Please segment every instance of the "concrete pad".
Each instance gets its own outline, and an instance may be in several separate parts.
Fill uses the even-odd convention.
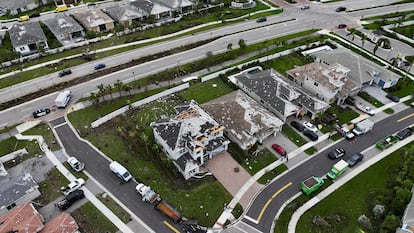
[[[39,120],[31,120],[33,121],[28,121],[24,123],[17,126],[16,128],[19,133],[22,133],[32,128],[41,123],[41,121]]]
[[[234,197],[237,193],[243,186],[251,177],[249,173],[234,160],[228,152],[222,152],[214,157],[205,164],[204,166],[210,170],[216,178],[229,192]],[[239,202],[243,208],[247,208],[250,200],[261,187],[261,184],[255,183],[247,190]],[[239,169],[238,173],[234,171],[235,167]]]

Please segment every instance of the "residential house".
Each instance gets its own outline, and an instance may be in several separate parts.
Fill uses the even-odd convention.
[[[21,13],[35,9],[39,7],[39,3],[45,3],[45,1],[31,0],[0,0],[0,16],[4,16],[8,13],[13,16]]]
[[[298,66],[286,72],[293,81],[323,101],[330,104],[336,101],[339,104],[343,103],[346,98],[350,95],[355,95],[358,93],[359,89],[356,83],[351,79],[347,77],[350,70],[340,64],[336,63],[329,66],[323,63],[318,62],[314,62],[302,66]]]
[[[36,182],[29,173],[12,178],[6,182],[0,185],[0,215],[1,215],[14,208],[14,207],[26,202],[33,200],[39,196],[40,196],[39,187]]]
[[[80,233],[78,224],[76,222],[74,218],[69,214],[65,212],[62,212],[62,213],[45,224],[43,229],[40,233]]]
[[[8,32],[5,30],[0,30],[0,47],[3,43],[3,41],[5,37],[5,34]]]
[[[229,142],[223,135],[224,127],[218,123],[210,116],[193,100],[188,103],[175,107],[177,114],[157,122],[152,122],[151,125],[156,143],[160,145],[162,149],[171,160],[186,180],[197,175],[200,171],[200,167],[207,161],[219,153],[227,150]]]
[[[10,37],[14,50],[22,55],[29,55],[37,52],[41,49],[47,50],[49,48],[48,46],[47,39],[45,35],[40,26],[39,22],[33,21],[34,22],[16,23],[8,30]]]
[[[55,17],[45,20],[44,23],[59,41],[68,41],[73,40],[82,39],[85,34],[83,27],[78,23],[71,17],[64,14],[56,14]]]
[[[4,163],[0,161],[0,185],[5,183],[9,181],[10,179],[8,178],[10,178],[8,173],[3,164]]]
[[[151,0],[156,4],[157,4],[165,6],[171,9],[174,11],[182,13],[183,12],[187,12],[192,10],[194,4],[192,1],[188,0]]]
[[[282,130],[283,122],[273,114],[243,92],[238,90],[231,93],[204,104],[201,107],[213,117],[217,122],[225,127],[225,135],[233,142],[239,145],[240,148],[244,150],[248,149],[253,146],[256,142],[262,143],[268,136],[274,135]]]
[[[44,226],[43,224],[44,220],[43,216],[36,210],[32,203],[26,202],[18,206],[13,209],[4,215],[0,216],[0,232],[4,233],[11,232],[34,233],[40,232]]]
[[[229,80],[239,87],[251,97],[271,112],[284,121],[286,121],[287,117],[294,115],[298,116],[307,115],[312,119],[315,118],[317,113],[322,112],[329,108],[329,104],[319,100],[295,85],[295,84],[272,69],[262,71],[260,67],[254,67],[229,77]]]
[[[141,21],[145,18],[149,16],[149,13],[148,13],[142,9],[133,7],[134,6],[128,5],[113,5],[115,6],[110,6],[104,9],[105,14],[106,13],[113,19],[118,23],[123,25],[123,26],[128,27],[133,23],[131,22],[135,20],[139,20]]]
[[[355,54],[343,47],[337,47],[339,48],[329,51],[321,51],[311,54],[316,57],[316,61],[320,61],[328,65],[336,63],[339,63],[346,67],[350,70],[347,76],[349,78],[356,82],[357,86],[361,89],[365,86],[375,84],[383,88],[388,88],[396,84],[400,78],[400,76],[373,62],[357,54]]]
[[[157,20],[164,18],[167,18],[172,16],[172,9],[168,7],[152,1],[148,0],[130,0],[129,2],[131,6],[138,10],[145,12],[148,16],[152,16]]]
[[[112,30],[114,27],[114,21],[107,15],[99,9],[93,9],[95,10],[90,10],[82,12],[78,12],[74,13],[74,15],[75,19],[79,21],[87,30],[93,31],[98,33],[100,32],[104,32]]]

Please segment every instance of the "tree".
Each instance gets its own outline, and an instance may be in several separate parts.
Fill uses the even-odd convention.
[[[238,43],[239,46],[242,52],[244,53],[247,46],[244,40],[242,39],[240,39]]]
[[[378,41],[375,45],[374,50],[373,48],[373,52],[374,56],[377,50],[378,50],[379,44],[378,42],[380,41]]]
[[[116,88],[117,88],[121,98],[122,96],[122,92],[123,82],[118,79],[115,83],[116,84],[114,84]]]
[[[362,47],[364,47],[365,42],[367,38],[366,34],[364,33],[361,34],[361,39]]]
[[[132,86],[130,84],[127,84],[122,86],[124,91],[128,92],[130,97],[131,94],[131,92]]]
[[[152,149],[154,153],[155,153],[158,160],[161,160],[160,152],[161,152],[159,144],[155,143],[152,145]]]
[[[147,156],[149,156],[148,143],[148,139],[149,139],[147,135],[146,135],[144,131],[140,134],[140,139],[141,139],[145,146]]]
[[[105,101],[105,96],[104,95],[105,91],[105,87],[102,83],[96,87],[99,89],[98,95],[103,97],[103,101]]]
[[[207,66],[208,70],[209,68],[213,63],[214,56],[212,52],[210,51],[209,50],[206,54],[207,58]]]
[[[89,100],[93,102],[91,103],[96,106],[97,106],[99,102],[99,98],[98,94],[97,94],[93,92],[91,94],[90,92]]]
[[[111,98],[111,102],[113,100],[112,91],[113,88],[112,87],[109,83],[105,88],[105,90],[109,92]]]
[[[231,51],[232,49],[232,45],[233,47],[232,43],[229,43],[227,46],[227,50]]]

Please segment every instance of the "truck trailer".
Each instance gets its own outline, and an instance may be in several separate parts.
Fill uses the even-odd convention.
[[[310,177],[301,183],[300,188],[306,195],[310,195],[310,194],[318,189],[324,184],[324,180],[322,178],[313,176],[311,177]]]
[[[369,132],[371,131],[374,125],[374,122],[368,119],[366,119],[356,124],[356,126],[353,130],[352,132],[356,135],[358,136]]]
[[[160,211],[167,216],[177,223],[181,221],[182,219],[182,214],[166,202],[165,200],[161,199],[160,195],[155,192],[148,186],[142,183],[138,183],[136,187],[136,191],[141,195],[142,199],[142,201],[148,202],[154,206],[154,208]]]
[[[331,170],[327,173],[327,176],[332,179],[336,179],[336,178],[347,170],[349,164],[345,161],[341,159],[340,161],[335,164],[334,165]]]

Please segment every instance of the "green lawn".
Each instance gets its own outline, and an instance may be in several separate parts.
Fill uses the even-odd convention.
[[[306,149],[304,152],[309,155],[312,155],[316,153],[317,151],[318,150],[314,147],[309,147],[311,148]]]
[[[17,140],[15,137],[14,137],[0,141],[0,156],[2,156],[18,150],[21,149],[26,148],[30,156],[34,156],[36,155],[43,154],[42,153],[36,141]]]
[[[44,139],[48,145],[51,151],[54,151],[62,149],[61,148],[56,139],[52,131],[48,125],[44,124],[40,124],[35,127],[28,130],[22,133],[24,135],[39,135],[43,136]]]
[[[375,98],[370,95],[366,92],[359,92],[358,95],[359,96],[374,106],[378,108],[379,107],[383,106],[384,104]]]
[[[401,98],[406,96],[409,95],[414,94],[413,92],[414,88],[414,83],[411,79],[407,77],[404,77],[400,79],[396,85],[386,90],[388,91],[393,95],[397,96]]]
[[[411,38],[414,34],[414,25],[408,25],[406,26],[400,27],[398,28],[394,28],[393,30],[409,38]]]
[[[296,145],[299,147],[307,143],[308,142],[291,127],[287,124],[284,124],[283,126],[282,133],[290,140]]]
[[[71,216],[75,219],[79,226],[81,232],[94,232],[98,233],[102,232],[109,233],[114,233],[118,231],[117,227],[98,210],[91,202],[87,202],[78,209],[71,213]]]
[[[264,148],[259,152],[255,154],[253,154],[247,158],[244,159],[240,165],[252,176],[262,169],[269,165],[277,160],[277,157],[266,148]]]
[[[190,100],[193,99],[197,101],[197,103],[202,104],[215,99],[226,94],[228,94],[236,90],[232,88],[232,87],[226,84],[223,80],[219,78],[215,78],[206,82],[196,84],[185,90],[178,93],[179,96],[186,100]]]
[[[44,205],[45,205],[58,198],[61,197],[63,198],[63,194],[60,190],[60,188],[69,184],[69,180],[63,175],[55,168],[52,169],[52,170],[48,172],[45,181],[39,183],[39,188],[41,195],[40,197],[35,200],[35,201]]]
[[[331,223],[333,227],[333,232],[353,233],[358,231],[360,227],[356,220],[360,214],[364,214],[370,218],[374,227],[378,227],[381,223],[374,219],[371,210],[375,202],[383,205],[388,203],[381,203],[382,197],[388,196],[392,190],[389,186],[393,180],[394,174],[399,172],[399,167],[404,163],[405,159],[403,155],[408,148],[403,148],[385,158],[354,178],[304,214],[301,218],[295,232],[321,232],[322,229],[315,226],[311,223],[312,217],[319,214],[322,218],[336,215],[341,216],[341,222]],[[406,145],[412,149],[414,144]]]
[[[105,193],[101,193],[96,195],[99,200],[107,207],[120,219],[125,223],[127,223],[131,221],[131,216],[109,196]]]
[[[257,182],[261,184],[266,184],[279,175],[288,169],[286,165],[284,164],[282,164],[278,166],[270,171],[266,173],[261,177],[259,178]]]

